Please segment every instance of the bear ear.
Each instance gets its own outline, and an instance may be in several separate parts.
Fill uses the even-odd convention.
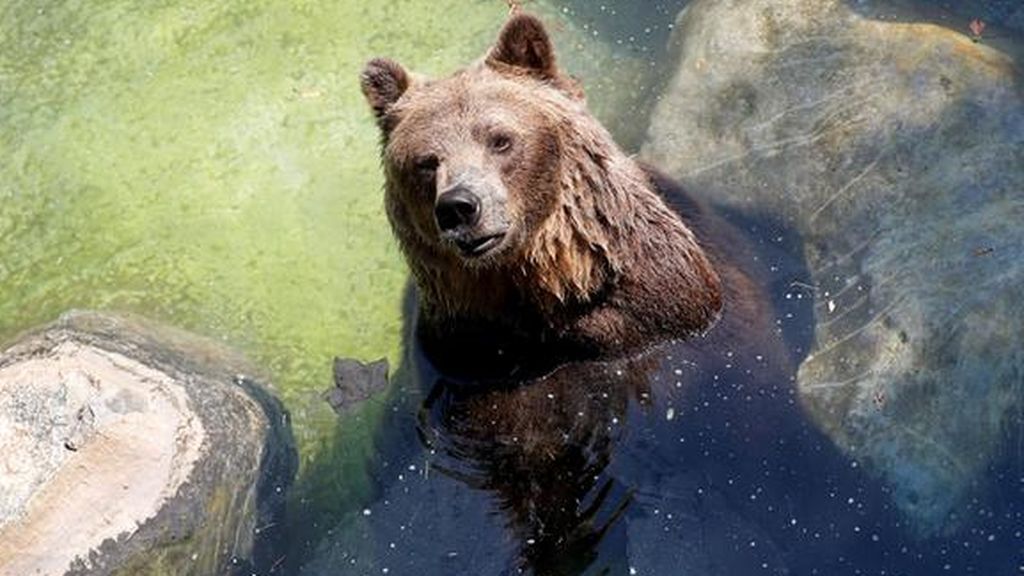
[[[391,60],[383,58],[376,58],[368,62],[360,76],[361,87],[365,97],[379,120],[383,120],[390,106],[394,104],[404,93],[410,85],[410,76],[401,65]]]
[[[488,54],[485,61],[488,66],[500,70],[506,67],[519,68],[546,79],[554,79],[558,74],[555,59],[554,49],[542,22],[534,16],[523,13],[518,13],[510,18],[499,34],[497,41]]]

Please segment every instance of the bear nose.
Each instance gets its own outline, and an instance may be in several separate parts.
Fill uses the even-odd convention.
[[[474,226],[480,219],[480,199],[474,194],[464,188],[457,188],[444,193],[438,198],[435,208],[435,217],[439,227],[442,232],[450,231],[461,226]]]

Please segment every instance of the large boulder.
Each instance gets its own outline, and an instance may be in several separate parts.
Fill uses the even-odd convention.
[[[25,336],[0,354],[0,574],[222,574],[237,566],[267,563],[280,551],[278,533],[265,529],[281,520],[284,493],[295,470],[295,456],[286,417],[279,403],[245,375],[254,373],[242,357],[217,343],[132,318],[88,313],[69,313],[49,327]]]
[[[813,286],[793,285],[794,296],[814,297],[815,333],[813,348],[799,370],[799,385],[805,405],[835,440],[891,483],[896,502],[924,535],[955,527],[957,507],[968,499],[998,453],[1008,431],[1020,435],[1024,376],[1024,95],[1018,61],[1022,47],[1004,34],[996,47],[972,39],[964,21],[958,29],[914,21],[905,10],[899,21],[877,18],[866,5],[833,0],[697,0],[680,14],[673,42],[676,56],[672,78],[654,113],[641,157],[666,170],[714,203],[788,224],[802,235]]]

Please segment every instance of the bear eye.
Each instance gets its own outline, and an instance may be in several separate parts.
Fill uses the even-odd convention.
[[[488,141],[488,147],[493,153],[502,154],[508,152],[512,147],[513,141],[511,136],[504,134],[497,134],[490,137]]]
[[[433,155],[416,158],[414,161],[414,168],[420,175],[429,176],[435,172],[439,165],[439,160],[437,156]]]

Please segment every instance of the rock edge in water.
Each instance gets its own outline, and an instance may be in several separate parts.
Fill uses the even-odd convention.
[[[0,574],[220,574],[242,566],[273,564],[283,542],[273,527],[283,525],[284,495],[294,475],[297,461],[287,416],[278,400],[246,374],[254,374],[251,365],[240,355],[219,343],[134,317],[90,312],[69,312],[52,324],[21,337],[0,354],[0,507]]]

